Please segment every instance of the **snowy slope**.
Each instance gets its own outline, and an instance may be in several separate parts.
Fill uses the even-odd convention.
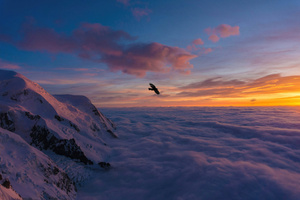
[[[10,188],[6,188],[1,185],[0,186],[0,199],[3,200],[22,200],[22,199],[15,191]]]
[[[104,117],[86,97],[74,96],[69,95],[59,96],[59,100],[47,92],[37,84],[31,81],[22,75],[11,71],[0,70],[0,127],[16,133],[29,143],[41,149],[46,150],[50,149],[57,154],[66,156],[80,161],[85,164],[91,164],[102,161],[103,157],[109,150],[103,138],[106,137],[117,137],[113,132],[114,126],[111,121]]]
[[[0,195],[1,199],[18,199],[16,195],[18,193],[23,199],[49,199],[53,198],[64,199],[74,199],[76,194],[76,189],[74,183],[63,170],[62,170],[46,155],[37,149],[31,146],[18,135],[12,132],[0,128],[0,147],[1,151],[0,158],[1,178],[0,182],[4,182],[5,179],[9,180],[12,188],[0,187]]]
[[[24,198],[41,199],[74,199],[76,195],[75,187],[73,183],[80,185],[91,176],[94,170],[101,170],[101,168],[97,163],[105,161],[111,151],[109,144],[118,137],[114,132],[115,128],[114,124],[100,112],[94,106],[89,99],[83,96],[63,95],[52,96],[40,86],[22,75],[12,71],[0,70],[0,147],[1,151],[0,158],[0,173],[11,182],[13,190],[0,187],[0,199],[15,198],[14,190]]]
[[[92,128],[92,129],[96,130],[99,129],[96,124],[97,123],[101,124],[104,129],[106,129],[113,137],[117,138],[117,135],[114,134],[113,131],[115,128],[115,126],[112,121],[105,117],[91,102],[87,97],[79,95],[55,95],[53,96],[61,102],[69,104],[75,107],[81,111],[88,114],[90,116],[87,116],[86,120],[89,121],[94,121]]]

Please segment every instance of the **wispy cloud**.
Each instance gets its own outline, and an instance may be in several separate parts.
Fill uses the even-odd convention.
[[[194,52],[198,55],[204,54],[208,54],[208,53],[212,52],[212,48],[208,48],[204,47],[203,48],[204,42],[201,38],[196,38],[198,39],[193,40],[191,44],[186,47],[186,49],[190,52]]]
[[[21,67],[19,65],[7,62],[4,61],[0,59],[0,67],[1,69],[5,69],[14,70],[21,69]]]
[[[203,81],[192,83],[188,85],[179,88],[180,92],[177,94],[178,96],[193,97],[199,97],[226,98],[230,97],[232,98],[243,97],[247,97],[258,100],[256,97],[257,95],[262,96],[274,95],[279,95],[288,96],[299,95],[300,76],[286,76],[284,77],[279,74],[273,74],[253,80],[249,80],[247,81],[234,79],[232,80],[223,80],[221,77],[208,79]]]
[[[91,74],[83,73],[72,78],[66,79],[61,76],[60,78],[53,77],[46,80],[34,80],[51,92],[60,93],[67,91],[71,94],[82,94],[88,96],[96,104],[100,106],[180,106],[215,105],[222,106],[226,106],[230,105],[241,106],[245,105],[249,106],[266,105],[295,105],[299,101],[300,91],[299,93],[300,76],[282,76],[279,74],[272,74],[262,77],[250,80],[234,79],[227,79],[220,77],[210,78],[202,81],[191,83],[181,87],[167,86],[163,82],[156,84],[161,92],[161,96],[154,95],[147,90],[148,84],[138,85],[134,82],[125,82],[121,80],[104,80],[97,78]],[[114,87],[117,83],[118,87]]]
[[[153,72],[162,73],[172,71],[176,71],[182,73],[188,73],[193,66],[189,61],[196,56],[178,47],[173,47],[154,42],[150,43],[140,43],[134,42],[136,38],[121,30],[113,30],[108,27],[97,23],[93,24],[87,23],[83,23],[80,27],[74,30],[71,35],[57,32],[53,29],[34,26],[33,24],[26,24],[22,30],[23,35],[21,40],[12,42],[16,46],[21,49],[31,51],[39,51],[53,53],[65,53],[74,54],[81,58],[91,60],[95,62],[104,63],[108,66],[111,71],[121,71],[125,73],[141,77],[145,76],[147,72]],[[126,41],[126,46],[123,42]]]
[[[151,13],[152,13],[152,10],[151,10],[147,8],[139,8],[135,7],[137,8],[132,8],[131,11],[134,17],[136,17],[136,19],[140,20],[142,17],[147,16]]]
[[[218,42],[220,38],[224,38],[232,36],[238,35],[240,34],[239,27],[240,26],[235,26],[233,27],[229,25],[225,24],[222,24],[214,28],[210,28],[205,29],[205,31],[209,36],[209,40],[210,40],[214,42]]]
[[[208,39],[215,43],[219,41],[220,38],[215,34],[211,34],[213,35],[210,35]]]
[[[133,16],[139,21],[143,17],[150,15],[152,12],[152,10],[148,8],[147,7],[145,3],[141,3],[140,1],[121,0],[117,0],[117,2],[121,3],[127,7],[129,7]]]
[[[203,45],[204,43],[202,39],[200,38],[196,39],[192,42],[192,44],[197,45]]]
[[[217,78],[212,78],[204,80],[204,81],[192,83],[188,85],[181,87],[181,89],[191,89],[208,88],[212,88],[222,86],[234,86],[246,84],[244,83],[246,82],[235,79],[231,80],[222,80],[222,78],[220,77],[215,77]]]

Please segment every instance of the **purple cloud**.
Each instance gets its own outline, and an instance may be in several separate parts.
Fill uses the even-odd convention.
[[[133,42],[136,38],[121,30],[113,30],[108,27],[97,23],[93,24],[87,23],[83,23],[80,27],[76,29],[69,35],[57,32],[53,29],[37,27],[31,24],[24,26],[22,30],[22,40],[11,42],[21,49],[31,51],[43,51],[51,53],[65,53],[74,54],[82,58],[101,63],[106,63],[111,71],[121,71],[125,73],[137,76],[142,78],[148,72],[156,72],[160,73],[164,72],[175,71],[182,73],[188,73],[193,66],[189,61],[191,59],[196,57],[196,56],[178,47],[173,47],[154,42],[152,43],[139,43]]]
[[[189,69],[193,68],[193,65],[189,64],[189,60],[197,56],[191,54],[184,50],[177,47],[171,47],[157,43],[151,43],[147,44],[136,44],[125,50],[121,56],[115,55],[106,55],[103,57],[103,61],[108,64],[111,70],[116,71],[120,70],[125,73],[132,74],[141,77],[143,77],[147,71],[160,72],[168,72],[172,70],[178,71],[182,73],[189,73]]]
[[[30,51],[47,51],[53,53],[64,52],[68,52],[68,53],[72,52],[75,47],[76,49],[76,45],[73,40],[73,39],[63,34],[56,33],[54,29],[46,28],[35,27],[31,25],[25,27],[22,31],[23,35],[23,39],[19,41],[15,42],[13,42],[18,48]]]

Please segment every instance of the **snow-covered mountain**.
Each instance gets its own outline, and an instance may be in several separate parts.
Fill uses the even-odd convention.
[[[13,189],[23,197],[30,197],[29,190],[28,181],[33,188],[39,188],[34,190],[35,196],[44,199],[54,198],[63,199],[72,199],[75,194],[75,188],[72,184],[67,186],[61,186],[72,181],[64,171],[65,169],[74,174],[66,164],[67,162],[78,163],[81,165],[96,165],[97,163],[105,161],[105,157],[110,150],[110,148],[105,141],[118,137],[114,132],[115,127],[113,123],[100,112],[96,108],[85,96],[59,95],[53,96],[44,90],[42,87],[18,73],[12,71],[0,70],[0,143],[1,147],[0,164],[3,175],[6,174],[11,183]],[[47,185],[56,185],[52,188]],[[6,191],[1,188],[0,192]],[[59,161],[60,165],[54,163]],[[75,180],[74,175],[70,175]]]
[[[0,128],[0,147],[1,151],[0,160],[2,185],[6,181],[10,183],[11,187],[7,186],[6,190],[2,188],[2,193],[13,193],[13,190],[25,199],[49,199],[53,198],[64,199],[73,199],[76,193],[76,188],[74,183],[65,172],[58,167],[51,159],[42,152],[31,146],[18,135],[12,132]],[[5,199],[10,199],[11,195],[10,195]],[[12,191],[7,190],[8,189],[12,190]]]

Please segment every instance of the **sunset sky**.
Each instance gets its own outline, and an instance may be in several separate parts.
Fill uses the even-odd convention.
[[[17,71],[39,84],[52,94],[70,94],[87,95],[97,107],[160,106],[253,106],[300,105],[300,0],[294,0],[162,0],[86,0],[58,0],[45,1],[25,0],[0,0],[0,68]],[[157,95],[147,89],[150,82],[156,85],[162,94]]]

